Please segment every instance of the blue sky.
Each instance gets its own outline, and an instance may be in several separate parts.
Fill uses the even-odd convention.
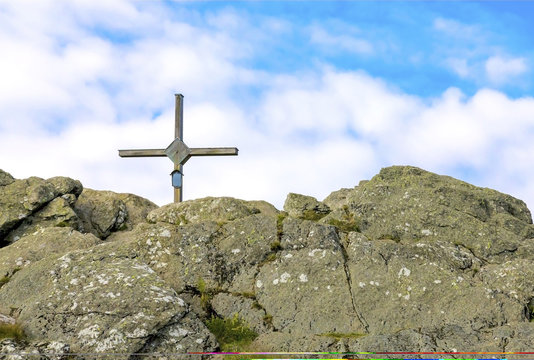
[[[281,208],[288,192],[298,192],[321,198],[342,187],[352,187],[390,165],[412,165],[507,193],[524,200],[531,209],[534,202],[534,121],[533,77],[534,51],[533,29],[534,1],[190,1],[0,1],[0,167],[18,178],[31,176],[50,177],[60,175],[76,178],[89,188],[139,194],[161,205],[173,201],[169,175],[173,164],[166,158],[120,159],[116,150],[132,148],[165,148],[173,139],[174,93],[184,93],[184,141],[191,147],[237,146],[241,151],[238,157],[191,159],[184,168],[184,199],[212,196],[231,196],[244,199],[264,199]]]

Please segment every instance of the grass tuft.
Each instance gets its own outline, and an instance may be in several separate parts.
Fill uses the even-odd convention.
[[[14,324],[0,323],[0,340],[5,339],[9,339],[22,340],[26,338],[26,336],[23,331],[19,324]]]
[[[279,239],[280,239],[283,233],[283,223],[284,219],[288,216],[288,213],[284,211],[281,211],[277,216],[277,235]]]
[[[222,319],[217,317],[213,317],[209,320],[208,320],[206,325],[210,331],[216,338],[220,345],[223,352],[236,352],[243,351],[247,345],[248,345],[259,335],[247,327],[243,320],[239,318],[237,313],[230,319]]]
[[[270,247],[271,251],[278,251],[282,250],[281,244],[280,241],[276,240],[270,244]]]
[[[4,276],[0,278],[0,288],[4,285],[8,283],[13,275],[17,272],[21,270],[23,268],[19,267],[15,267],[13,270],[12,274],[9,276]]]
[[[339,231],[346,232],[360,232],[360,226],[359,228],[360,223],[359,219],[355,217],[354,213],[351,213],[347,205],[344,205],[342,209],[344,212],[340,219],[329,219],[328,224],[335,226]]]
[[[322,213],[311,209],[308,209],[304,210],[301,216],[298,217],[301,219],[306,220],[315,221],[319,220],[327,215],[326,213]]]
[[[198,292],[199,290],[200,294],[201,305],[204,310],[208,310],[209,306],[209,301],[210,303],[211,298],[210,294],[206,291],[206,284],[204,280],[200,277],[199,278],[197,284]]]

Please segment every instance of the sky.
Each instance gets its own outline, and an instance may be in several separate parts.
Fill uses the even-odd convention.
[[[80,180],[86,188],[138,194],[162,206],[173,201],[170,173],[174,166],[168,158],[119,158],[118,149],[165,149],[174,139],[174,93],[184,94],[184,142],[190,147],[238,147],[238,157],[192,157],[184,167],[184,200],[213,196],[228,196],[248,200],[266,200],[281,209],[288,193],[294,192],[322,199],[339,188],[351,188],[391,165],[410,165],[513,195],[534,209],[534,37],[534,1],[254,1],[0,0],[0,167],[17,178],[65,176]]]

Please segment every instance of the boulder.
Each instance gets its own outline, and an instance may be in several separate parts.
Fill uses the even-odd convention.
[[[67,227],[70,229],[80,229],[80,223],[78,217],[72,208],[75,198],[73,194],[68,194],[55,198],[43,207],[42,209],[27,217],[13,230],[4,238],[7,243],[13,243],[25,236],[38,233],[49,227]]]
[[[265,202],[251,201],[245,201],[227,197],[218,198],[209,197],[201,199],[169,204],[153,211],[148,214],[147,220],[152,223],[160,222],[164,222],[175,225],[184,225],[192,223],[199,223],[207,221],[212,221],[220,223],[224,223],[249,216],[253,214],[262,213],[273,215],[277,213],[276,209],[271,205]]]
[[[69,178],[58,177],[45,180],[35,177],[22,180],[15,180],[8,174],[2,171],[3,185],[0,189],[2,196],[0,196],[0,244],[11,243],[22,236],[39,228],[58,225],[57,224],[77,226],[74,214],[67,209],[81,192],[82,186],[80,182]],[[40,211],[58,197],[63,197],[63,201],[58,200],[47,209]],[[6,239],[10,231],[16,231],[10,238]],[[36,218],[32,216],[39,213]],[[46,222],[39,226],[42,221]],[[58,214],[53,213],[58,210]]]
[[[113,231],[133,229],[134,225],[140,222],[144,222],[146,217],[149,212],[158,206],[148,200],[132,194],[120,194],[109,191],[100,191],[89,189],[84,189],[76,202],[74,209],[81,222],[80,230],[84,232],[89,232],[102,239],[107,238]]]
[[[440,240],[462,246],[484,261],[489,262],[503,261],[511,256],[520,246],[524,238],[534,238],[534,229],[530,212],[523,201],[487,188],[480,188],[452,178],[431,173],[415,167],[405,166],[393,166],[384,169],[369,181],[358,186],[346,195],[346,199],[341,207],[333,208],[332,213],[320,220],[325,223],[346,223],[348,218],[352,218],[360,231],[372,240],[390,239],[403,243],[414,243],[425,239]]]
[[[26,236],[4,248],[0,249],[0,276],[10,277],[17,271],[25,267],[49,256],[61,255],[73,250],[89,248],[100,243],[102,241],[91,234],[83,234],[71,228],[65,227],[48,227],[40,230],[33,234]]]
[[[289,193],[287,197],[284,204],[284,209],[290,216],[307,220],[318,220],[323,217],[327,215],[330,211],[329,207],[323,203],[319,202],[316,198],[309,196],[302,195],[293,193]]]
[[[17,272],[0,290],[0,313],[14,313],[28,337],[35,341],[57,341],[70,344],[72,352],[99,353],[120,353],[119,359],[128,359],[130,355],[145,349],[169,352],[208,351],[215,349],[216,342],[213,336],[194,314],[189,314],[188,305],[146,264],[135,259],[109,253],[106,247],[96,246],[90,249],[70,252],[60,257],[48,257]]]
[[[14,182],[15,180],[10,174],[0,169],[0,186],[3,186],[8,185]]]
[[[277,226],[275,217],[255,214],[224,224],[208,221],[177,226],[163,222],[139,224],[133,231],[116,233],[113,237],[113,241],[103,245],[109,252],[138,258],[144,261],[176,291],[180,293],[190,289],[198,289],[200,281],[204,282],[207,291],[224,290],[235,292],[253,292],[253,282],[257,264],[264,260],[276,245],[277,237]]]
[[[0,354],[5,355],[2,359],[23,359],[21,353],[28,354],[32,354],[27,357],[34,357],[43,360],[66,360],[73,359],[73,355],[71,355],[69,344],[54,341],[46,342],[41,342],[22,343],[12,339],[0,339]]]

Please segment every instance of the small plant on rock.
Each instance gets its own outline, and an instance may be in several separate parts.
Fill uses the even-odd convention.
[[[220,345],[223,352],[238,352],[244,350],[245,346],[251,343],[258,335],[257,333],[247,327],[243,320],[239,318],[237,313],[230,319],[225,319],[214,317],[207,321],[206,325],[210,331],[216,338]]]
[[[284,211],[281,211],[277,216],[277,235],[279,239],[282,236],[283,232],[283,223],[284,219],[288,216],[288,213]]]
[[[340,219],[329,219],[328,224],[335,226],[339,230],[343,232],[350,232],[354,231],[357,232],[361,232],[359,227],[360,223],[359,219],[356,218],[354,214],[350,212],[348,206],[344,204],[343,208],[343,214]]]
[[[273,242],[270,245],[271,252],[272,251],[280,251],[282,249],[280,241],[277,240]]]
[[[19,324],[0,323],[0,340],[5,339],[13,339],[19,341],[25,339],[26,337],[23,330],[20,326]]]
[[[316,211],[312,209],[305,209],[300,217],[300,218],[304,220],[316,221],[319,220],[327,215],[327,213],[323,213]]]
[[[4,276],[0,278],[0,288],[4,285],[8,283],[13,275],[17,272],[23,268],[19,267],[16,267],[15,269],[14,267],[12,274],[8,276]]]
[[[200,296],[201,304],[204,309],[207,309],[209,304],[210,298],[210,294],[207,293],[205,281],[201,278],[199,278],[197,285]]]
[[[5,276],[4,276],[0,278],[0,288],[4,285],[9,282],[10,278],[11,277]]]

